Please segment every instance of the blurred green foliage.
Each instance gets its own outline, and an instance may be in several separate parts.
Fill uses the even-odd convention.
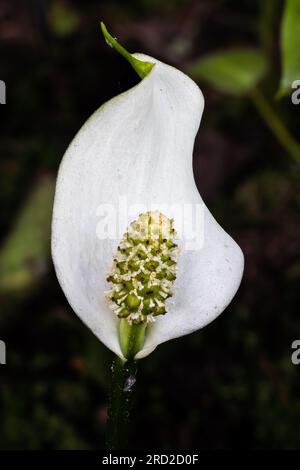
[[[300,40],[300,30],[299,26],[300,22],[300,2],[297,0],[285,0],[285,9],[282,17],[281,34],[282,69],[279,94],[282,95],[288,94],[291,88],[291,84],[297,79],[299,79],[300,73],[300,50],[299,46]]]
[[[252,96],[253,102],[261,116],[276,138],[287,151],[290,156],[300,163],[300,145],[291,134],[281,118],[272,107],[264,94],[257,88],[261,80],[265,78],[266,84],[271,77],[266,77],[269,68],[268,63],[272,64],[273,54],[272,42],[274,36],[272,32],[274,20],[273,3],[267,0],[261,11],[260,32],[261,50],[250,49],[245,47],[238,49],[221,51],[193,61],[187,68],[187,72],[196,80],[207,82],[219,91],[238,96],[248,95]],[[299,36],[300,1],[286,0],[285,7],[282,16],[281,49],[282,72],[280,82],[280,88],[277,97],[287,94],[291,90],[293,81],[300,75],[300,57],[297,44]],[[270,73],[274,72],[271,67]]]
[[[296,144],[299,139],[299,108],[293,106],[288,95],[280,100],[274,99],[281,77],[281,61],[286,84],[290,88],[289,80],[300,79],[296,66],[287,72],[284,48],[280,49],[280,25],[284,8],[298,7],[300,1],[260,0],[204,0],[200,2],[177,0],[165,2],[145,0],[83,2],[67,0],[18,2],[2,1],[0,37],[1,69],[8,91],[7,105],[1,107],[1,167],[0,338],[7,344],[7,366],[0,366],[0,448],[5,449],[96,449],[103,446],[111,355],[73,313],[59,287],[50,260],[50,226],[55,174],[67,145],[88,116],[104,102],[137,83],[138,79],[125,61],[107,47],[100,35],[99,20],[103,19],[128,50],[140,50],[186,71],[190,64],[219,57],[219,51],[248,50],[263,51],[269,65],[262,78],[263,62],[256,54],[248,61],[246,56],[223,57],[212,82],[211,72],[206,72],[207,80],[199,79],[207,103],[194,151],[194,171],[197,185],[215,217],[238,242],[245,253],[245,274],[239,293],[221,317],[201,331],[162,345],[139,365],[135,419],[132,426],[132,446],[136,448],[196,448],[201,449],[300,448],[299,368],[291,363],[291,342],[300,337],[299,314],[300,250],[299,189],[300,167],[297,159],[289,158],[291,147],[278,144],[278,121]],[[259,103],[267,113],[258,114],[252,87],[257,87],[260,77]],[[271,134],[268,115],[275,124]],[[233,85],[247,94],[237,95]]]
[[[60,36],[66,36],[73,33],[79,27],[80,17],[76,10],[68,4],[56,0],[52,0],[50,3],[49,11],[48,15],[49,25],[55,35]]]
[[[194,62],[187,68],[187,72],[196,80],[203,79],[220,91],[235,95],[242,95],[253,89],[261,80],[265,75],[267,68],[267,62],[265,57],[260,51],[248,48],[240,49],[226,51],[213,54]]]
[[[21,211],[16,217],[15,224],[0,252],[0,292],[7,293],[26,292],[38,283],[43,274],[48,271],[50,251],[50,229],[52,209],[54,195],[55,181],[53,177],[44,177],[36,185],[32,193],[24,205]]]

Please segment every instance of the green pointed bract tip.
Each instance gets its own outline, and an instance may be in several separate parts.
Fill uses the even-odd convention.
[[[122,46],[118,42],[117,40],[110,35],[104,23],[101,21],[101,29],[105,39],[108,45],[112,47],[124,57],[131,65],[137,73],[141,79],[147,76],[152,69],[155,64],[150,62],[145,62],[137,59],[131,54]]]

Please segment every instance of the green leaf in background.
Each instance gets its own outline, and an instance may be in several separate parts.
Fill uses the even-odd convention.
[[[234,95],[241,95],[246,93],[253,89],[264,76],[267,70],[267,62],[266,58],[262,52],[258,50],[246,48],[239,48],[215,53],[211,55],[198,60],[189,65],[186,72],[195,80],[202,80],[208,83],[221,92],[228,93]]]
[[[48,16],[49,25],[55,35],[62,37],[67,36],[71,34],[78,28],[80,21],[79,15],[72,5],[62,2],[58,0],[52,0],[49,7]]]
[[[52,177],[44,177],[36,185],[17,218],[12,230],[0,252],[0,293],[13,293],[27,290],[34,286],[46,272],[49,265],[50,243],[50,234],[52,207],[54,195],[55,183]]]
[[[300,0],[286,0],[282,19],[281,32],[281,43],[282,65],[282,72],[280,86],[278,96],[283,96],[290,92],[293,81],[300,80]]]

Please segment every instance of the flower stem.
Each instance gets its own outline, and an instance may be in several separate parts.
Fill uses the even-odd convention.
[[[300,144],[296,140],[290,133],[286,127],[284,123],[271,106],[268,102],[265,97],[257,87],[251,93],[251,97],[253,102],[255,106],[266,123],[277,139],[290,155],[296,162],[300,163]]]
[[[112,365],[112,379],[111,396],[108,411],[107,433],[106,440],[106,447],[110,450],[123,449],[127,448],[128,441],[130,414],[132,407],[134,386],[136,381],[137,366],[135,360],[130,360],[125,362],[117,356]]]

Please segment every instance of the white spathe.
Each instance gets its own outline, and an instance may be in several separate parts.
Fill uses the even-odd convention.
[[[96,230],[99,219],[99,208],[103,204],[111,204],[118,209],[120,196],[126,196],[128,205],[141,204],[149,208],[154,203],[170,206],[177,204],[203,204],[202,200],[195,185],[192,168],[192,156],[194,141],[200,122],[204,104],[203,96],[197,85],[188,77],[176,69],[148,56],[135,54],[137,59],[156,63],[150,73],[134,88],[114,98],[98,109],[83,126],[67,149],[59,170],[54,205],[52,231],[52,254],[58,279],[65,294],[74,311],[102,342],[122,358],[118,337],[118,319],[109,308],[104,293],[108,288],[106,278],[120,239],[99,239]],[[219,225],[204,204],[204,245],[201,250],[187,250],[183,247],[179,256],[175,294],[168,306],[167,315],[157,317],[156,322],[148,327],[144,347],[135,358],[141,358],[151,353],[160,343],[192,332],[203,327],[217,317],[227,306],[237,291],[242,277],[244,261],[242,252],[237,244]],[[126,218],[121,231],[126,231]],[[172,217],[167,208],[164,215]]]

